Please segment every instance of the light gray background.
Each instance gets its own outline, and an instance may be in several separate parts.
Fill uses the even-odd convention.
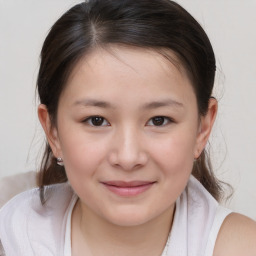
[[[256,83],[256,0],[179,0],[178,2],[184,7],[199,21],[209,36],[216,54],[218,69],[214,94],[219,100],[219,115],[211,139],[211,150],[214,166],[219,177],[228,182],[234,187],[235,191],[233,198],[229,201],[228,206],[237,211],[256,219],[256,126],[256,113],[255,109]],[[39,54],[42,43],[50,27],[61,14],[75,3],[81,1],[63,0],[0,0],[0,178],[5,176],[37,169],[38,165],[38,153],[44,140],[44,136],[37,120],[36,111],[37,102],[35,95],[36,78],[39,65]]]

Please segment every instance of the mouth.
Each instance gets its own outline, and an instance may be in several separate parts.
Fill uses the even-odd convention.
[[[109,181],[105,182],[101,182],[108,190],[115,194],[119,196],[128,197],[136,196],[146,191],[152,187],[156,182],[146,181],[133,181],[129,182],[121,181]]]

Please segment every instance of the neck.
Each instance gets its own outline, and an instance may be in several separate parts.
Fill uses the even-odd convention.
[[[134,226],[119,226],[109,222],[97,215],[78,201],[74,209],[72,216],[72,251],[82,252],[83,256],[85,251],[90,252],[90,255],[134,255],[132,256],[141,255],[145,255],[152,256],[161,255],[167,241],[169,233],[171,229],[174,212],[174,205],[170,208],[169,208],[159,216],[143,224]],[[79,255],[79,253],[74,253],[74,255]]]

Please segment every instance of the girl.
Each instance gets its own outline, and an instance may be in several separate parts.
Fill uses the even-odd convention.
[[[207,35],[193,17],[175,2],[167,0],[89,0],[73,7],[54,24],[44,43],[41,54],[41,63],[37,84],[41,103],[38,108],[38,115],[48,141],[38,178],[39,188],[19,195],[8,203],[0,212],[0,237],[6,256],[54,255],[75,256],[85,255],[164,256],[256,255],[256,224],[251,220],[222,207],[218,203],[221,197],[221,186],[211,170],[204,151],[217,113],[217,101],[211,96],[215,74],[215,57]]]

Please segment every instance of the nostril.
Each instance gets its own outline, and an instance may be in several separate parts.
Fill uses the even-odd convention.
[[[136,170],[140,168],[146,164],[148,160],[147,154],[143,152],[135,152],[128,154],[127,153],[127,152],[114,151],[109,154],[109,163],[113,166],[120,168],[127,171]]]
[[[117,152],[110,152],[109,155],[109,160],[110,164],[114,166],[117,165],[118,165],[117,156]]]
[[[109,148],[109,163],[113,166],[129,171],[132,170],[137,169],[146,164],[148,160],[148,156],[147,156],[145,147],[142,140],[141,134],[139,134],[136,126],[127,124],[122,126],[115,132],[114,137],[112,137],[111,144]]]

